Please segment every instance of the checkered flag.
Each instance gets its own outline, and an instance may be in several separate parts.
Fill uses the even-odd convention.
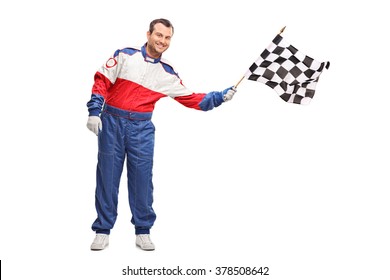
[[[260,56],[250,67],[245,74],[244,77],[250,80],[264,83],[274,89],[284,101],[291,103],[302,104],[309,104],[314,95],[316,86],[322,71],[329,68],[330,62],[319,62],[304,54],[291,45],[279,34],[273,40],[271,44],[264,50]]]

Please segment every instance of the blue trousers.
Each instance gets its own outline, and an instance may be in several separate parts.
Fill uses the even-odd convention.
[[[95,205],[97,213],[97,217],[92,226],[92,230],[98,233],[102,233],[109,234],[114,225],[117,218],[117,209],[120,180],[126,158],[127,171],[128,199],[132,215],[131,222],[135,227],[135,234],[149,233],[151,228],[155,222],[156,216],[152,207],[153,199],[153,192],[152,173],[154,149],[155,127],[151,121],[152,113],[129,112],[105,105],[101,115],[102,125],[102,129],[99,133],[98,138],[98,159],[96,179]]]

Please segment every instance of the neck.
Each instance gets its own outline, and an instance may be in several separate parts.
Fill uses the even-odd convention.
[[[149,50],[151,49],[147,46],[149,45],[146,45],[146,52],[147,56],[151,57],[152,58],[156,59],[161,57],[161,54],[153,51],[154,50]]]

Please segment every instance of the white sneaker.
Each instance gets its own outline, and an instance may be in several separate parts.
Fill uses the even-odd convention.
[[[96,234],[96,236],[92,244],[91,245],[91,250],[102,250],[109,246],[109,235],[105,234]]]
[[[155,246],[151,240],[149,234],[140,234],[136,235],[136,245],[142,249],[143,250],[150,251],[155,250]]]

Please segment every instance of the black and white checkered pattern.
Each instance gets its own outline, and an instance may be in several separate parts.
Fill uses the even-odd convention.
[[[260,56],[251,66],[248,70],[245,75],[247,79],[264,83],[274,89],[284,101],[291,103],[302,104],[309,104],[314,95],[316,86],[320,75],[325,68],[328,69],[330,64],[329,62],[319,62],[304,54],[291,45],[287,43],[283,36],[277,35],[269,46],[264,50]]]

